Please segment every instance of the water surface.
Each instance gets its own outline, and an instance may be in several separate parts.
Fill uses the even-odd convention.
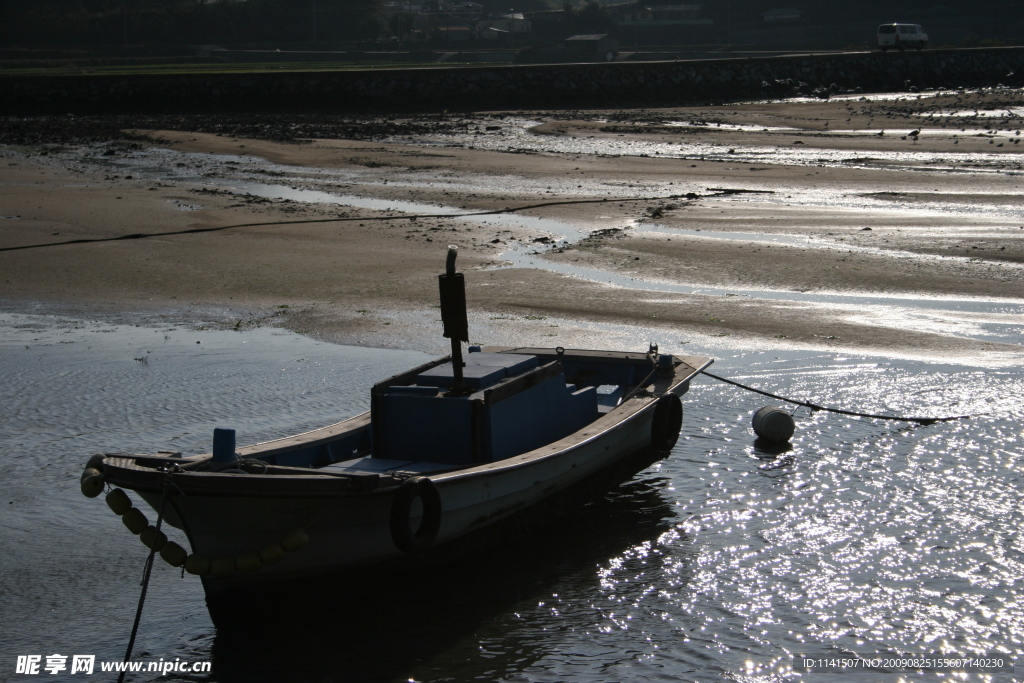
[[[157,564],[141,627],[136,659],[213,660],[212,680],[463,681],[835,681],[835,675],[788,672],[793,653],[872,653],[877,651],[1024,654],[1024,513],[1021,508],[1024,373],[1019,367],[998,369],[807,352],[742,351],[686,347],[720,358],[712,370],[769,391],[870,412],[934,416],[985,413],[973,419],[925,426],[797,411],[798,431],[790,450],[773,454],[755,448],[748,420],[767,399],[704,378],[685,396],[686,416],[682,437],[670,456],[569,518],[458,569],[368,596],[349,584],[299,606],[295,618],[255,643],[216,629],[208,619],[199,580]],[[78,474],[87,455],[97,451],[173,449],[188,453],[207,451],[213,426],[234,426],[245,443],[301,431],[365,410],[372,382],[423,361],[423,354],[334,346],[270,328],[241,332],[201,330],[190,326],[138,327],[38,316],[0,316],[0,394],[6,412],[0,444],[7,470],[0,483],[4,513],[0,552],[0,623],[4,623],[4,676],[12,680],[16,654],[93,653],[100,659],[121,659],[134,614],[145,551],[99,499],[87,500],[78,491]],[[844,681],[896,681],[899,676],[874,672],[844,675]],[[933,673],[903,675],[902,680],[937,680]]]

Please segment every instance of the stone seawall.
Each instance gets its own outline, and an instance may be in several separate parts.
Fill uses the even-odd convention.
[[[697,61],[497,66],[234,74],[26,76],[0,76],[0,114],[52,113],[214,111],[324,111],[341,113],[368,111],[493,110],[497,109],[666,106],[844,91],[859,88],[866,92],[896,91],[912,88],[1008,85],[1024,84],[1024,47],[942,50],[900,53],[856,53]]]

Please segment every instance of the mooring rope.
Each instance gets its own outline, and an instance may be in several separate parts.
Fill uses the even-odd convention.
[[[155,538],[144,567],[143,578],[141,582],[141,591],[133,626],[124,659],[125,666],[129,662],[136,638],[139,626],[157,549]],[[170,473],[165,473],[162,499],[155,527],[158,533],[161,526],[169,489],[172,484]],[[123,683],[127,666],[122,668],[117,683]]]
[[[73,239],[56,242],[4,247],[0,248],[0,252],[14,251],[71,245],[130,240],[167,236],[214,232],[237,228],[282,225],[293,225],[337,222],[410,220],[427,219],[453,219],[505,214],[546,207],[598,203],[658,201],[687,199],[686,195],[671,195],[667,196],[645,197],[611,198],[554,201],[516,207],[483,211],[452,214],[404,214],[392,216],[334,217],[315,219],[258,222],[147,233],[132,233],[110,237]]]
[[[814,403],[792,399],[751,387],[735,381],[710,373],[705,370],[701,373],[722,382],[762,395],[811,409],[813,411],[822,411],[851,416],[887,420],[912,422],[924,425],[928,425],[938,422],[943,422],[977,417],[984,414],[963,415],[944,417],[908,417],[872,414],[822,406]]]

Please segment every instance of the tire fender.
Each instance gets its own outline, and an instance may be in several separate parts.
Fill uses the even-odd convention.
[[[405,480],[398,489],[392,502],[390,516],[390,530],[392,539],[397,548],[408,554],[413,554],[424,550],[431,546],[435,539],[439,530],[441,521],[441,500],[437,487],[429,477],[416,476]],[[414,531],[411,527],[411,517],[412,504],[418,496],[421,501],[423,516],[418,528]]]
[[[665,451],[670,450],[678,440],[683,421],[683,407],[680,398],[672,393],[666,393],[657,400],[651,425],[651,444],[654,449]]]

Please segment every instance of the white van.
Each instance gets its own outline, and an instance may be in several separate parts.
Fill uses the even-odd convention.
[[[877,37],[878,44],[883,52],[891,48],[902,50],[911,47],[919,50],[927,46],[928,36],[920,25],[912,24],[891,23],[878,26]]]

